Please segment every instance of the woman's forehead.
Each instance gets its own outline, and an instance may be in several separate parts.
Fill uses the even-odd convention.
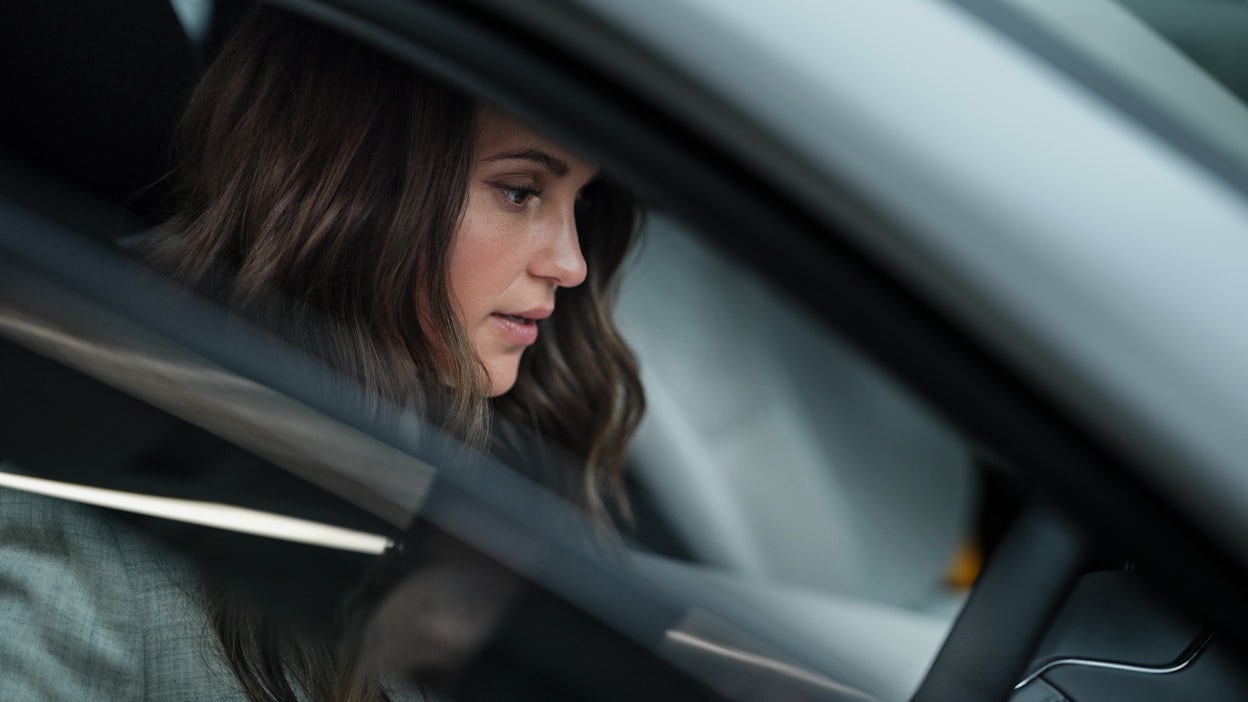
[[[497,108],[484,106],[479,108],[476,133],[476,157],[478,162],[502,159],[514,154],[547,155],[551,157],[550,169],[563,176],[567,171],[597,172],[597,164],[584,158]]]

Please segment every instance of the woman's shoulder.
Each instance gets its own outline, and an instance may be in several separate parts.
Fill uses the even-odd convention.
[[[4,557],[0,562],[0,572],[20,574],[32,580],[62,577],[71,574],[82,579],[82,583],[117,591],[145,590],[162,581],[175,581],[194,577],[193,570],[187,561],[140,534],[104,509],[13,489],[0,488],[0,551]],[[47,594],[64,594],[64,585],[74,583],[62,583],[46,590]]]
[[[0,632],[0,699],[192,699],[229,697],[228,689],[236,685],[221,658],[200,601],[198,577],[193,567],[176,554],[97,508],[0,488]]]

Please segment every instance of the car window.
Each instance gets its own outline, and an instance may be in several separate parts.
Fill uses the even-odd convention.
[[[638,565],[649,576],[687,583],[690,600],[703,601],[708,588],[720,588],[723,601],[707,609],[732,612],[751,602],[754,624],[782,635],[818,641],[824,656],[852,661],[843,668],[861,671],[843,683],[889,699],[907,696],[918,684],[964,598],[979,561],[976,554],[979,475],[969,448],[948,426],[802,306],[674,217],[656,210],[622,282],[618,316],[641,364],[650,410],[628,459],[637,509]],[[431,481],[428,468],[298,405],[316,398],[319,390],[296,383],[294,390],[311,393],[292,402],[203,348],[167,357],[144,346],[145,331],[88,304],[66,324],[85,338],[40,327],[9,329],[12,338],[123,390],[121,396],[73,380],[58,386],[25,421],[7,423],[3,456],[6,470],[147,493],[173,490],[150,510],[144,528],[166,534],[158,519],[188,520],[210,500],[266,510],[306,520],[317,513],[361,552],[381,552],[424,500]],[[253,478],[283,469],[304,477],[373,514],[344,516],[278,478],[275,486]],[[281,596],[291,552],[254,545],[240,550],[270,562],[245,577],[268,581],[266,603]],[[78,444],[96,447],[61,457],[30,430],[50,417]],[[260,376],[292,367],[281,348],[238,342],[261,367]],[[186,312],[175,315],[195,330],[191,348],[229,326]],[[174,5],[189,35],[202,33],[204,4]],[[25,352],[13,351],[12,370],[38,364],[38,371],[13,377],[62,379]],[[127,409],[111,410],[128,431],[101,431],[92,417],[115,401]],[[237,529],[248,517],[228,510],[199,524]],[[93,493],[55,492],[72,500],[112,507],[125,504]],[[325,568],[326,589],[359,569],[358,560],[339,569]],[[59,404],[90,393],[102,396],[72,416]],[[39,396],[40,382],[9,385],[13,395]],[[117,251],[131,257],[149,232],[117,244]],[[950,578],[957,557],[970,553],[970,573]],[[181,483],[149,480],[176,463]],[[195,543],[241,543],[210,532]],[[198,488],[196,482],[220,469],[212,490]],[[47,486],[15,479],[6,485],[21,490]],[[148,293],[159,317],[164,294]],[[111,293],[144,297],[122,284]],[[175,542],[199,532],[177,527]],[[378,480],[360,480],[360,463]],[[110,470],[93,475],[107,454]],[[312,607],[298,597],[285,606]],[[128,267],[122,277],[142,274]]]

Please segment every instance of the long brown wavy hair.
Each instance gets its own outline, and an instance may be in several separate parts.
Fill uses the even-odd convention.
[[[625,449],[645,405],[634,358],[614,326],[612,312],[617,274],[639,226],[638,208],[627,191],[603,178],[586,187],[577,222],[589,274],[584,285],[560,291],[558,314],[544,321],[538,342],[525,353],[514,389],[497,399],[487,398],[486,372],[459,325],[448,287],[447,259],[465,204],[474,155],[477,103],[393,59],[292,14],[261,6],[244,19],[193,92],[177,135],[176,214],[145,253],[155,267],[277,331],[361,385],[381,405],[422,412],[473,446],[490,447],[495,413],[578,458],[577,486],[566,495],[601,517],[605,501],[619,496]],[[354,663],[268,627],[263,619],[220,598],[211,598],[210,613],[232,667],[253,700],[295,699],[287,674],[313,698],[362,699],[385,697],[380,688],[354,672]]]

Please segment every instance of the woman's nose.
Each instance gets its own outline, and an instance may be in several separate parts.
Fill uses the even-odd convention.
[[[551,223],[542,249],[531,263],[530,270],[534,275],[551,280],[560,287],[574,287],[583,283],[587,275],[587,265],[581,250],[574,212],[570,212]]]

